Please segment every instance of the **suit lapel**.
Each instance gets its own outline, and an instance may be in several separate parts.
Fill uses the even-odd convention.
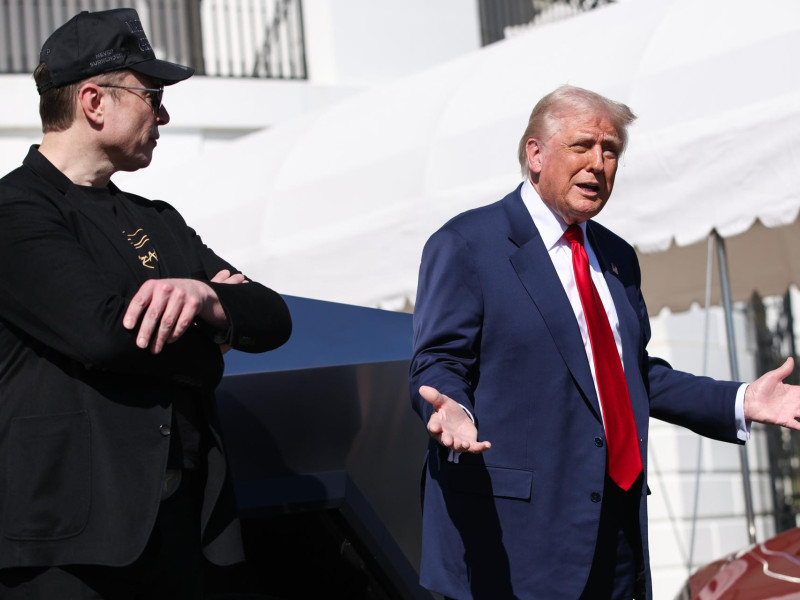
[[[594,233],[590,221],[588,229],[590,242],[594,250],[613,300],[620,324],[620,333],[624,354],[635,354],[640,334],[638,318],[630,302],[625,286],[620,279],[619,268],[615,262],[608,255],[608,251]]]
[[[40,153],[36,144],[30,150],[23,162],[24,166],[30,169],[60,192],[66,205],[74,212],[90,223],[99,236],[107,240],[114,250],[128,267],[135,281],[143,282],[145,278],[138,264],[139,260],[134,248],[126,240],[121,231],[114,227],[109,228],[108,220],[91,210],[87,210],[87,206],[92,206],[93,200],[85,195],[80,186],[73,184],[68,177],[61,172]],[[103,264],[107,261],[105,256],[94,256],[95,261],[99,264]]]
[[[641,387],[641,381],[638,360],[641,333],[639,320],[625,285],[621,279],[625,274],[620,272],[620,267],[609,254],[607,245],[603,243],[601,238],[596,232],[592,222],[589,222],[587,226],[590,241],[597,257],[613,300],[615,309],[618,317],[623,353],[623,367],[638,428],[642,426],[640,418],[646,420],[649,414],[648,408],[635,400],[641,395],[636,393]]]
[[[108,225],[91,210],[85,210],[86,204],[82,202],[74,202],[73,206],[88,220],[99,229],[121,255],[139,281],[143,282],[149,277],[163,278],[196,276],[198,273],[190,273],[184,250],[177,242],[173,233],[164,223],[156,209],[149,207],[142,207],[139,200],[127,195],[110,182],[113,191],[119,196],[120,207],[127,211],[132,226],[141,229],[151,240],[157,254],[158,268],[151,273],[142,266],[142,256],[121,231],[114,229],[109,230]],[[81,193],[78,187],[75,193]]]
[[[92,206],[92,199],[86,199],[80,186],[75,185],[37,150],[38,146],[33,146],[23,162],[25,166],[47,181],[63,194],[64,201],[74,211],[91,224],[96,233],[106,240],[127,266],[135,280],[140,284],[147,279],[147,272],[141,265],[139,254],[117,227],[109,227],[108,219],[86,208]],[[124,197],[130,210],[153,240],[159,256],[160,277],[184,277],[191,276],[182,248],[176,241],[173,234],[156,215],[156,210],[142,210],[135,199],[128,197],[113,184],[109,183],[114,191]],[[105,262],[105,256],[95,257],[99,265]]]
[[[108,229],[108,219],[104,219],[91,210],[86,210],[86,206],[92,206],[79,197],[82,193],[79,186],[70,186],[65,195],[65,201],[69,202],[73,209],[81,214],[81,216],[92,224],[99,235],[103,236],[120,256],[122,260],[128,267],[135,278],[140,281],[144,281],[143,271],[139,264],[139,260],[135,250],[126,239],[122,232],[115,228]]]
[[[135,221],[135,226],[143,229],[151,239],[158,256],[159,278],[182,277],[189,277],[182,247],[176,242],[174,235],[159,216],[159,212],[149,204],[146,208],[141,206],[140,201],[128,195],[116,188],[117,193],[124,199],[125,205],[131,216]],[[183,265],[182,269],[179,265]]]
[[[600,420],[600,408],[579,328],[567,296],[545,247],[528,211],[522,200],[518,190],[503,201],[508,218],[510,234],[509,239],[517,248],[511,252],[510,261],[526,291],[536,306],[560,354],[596,417]]]

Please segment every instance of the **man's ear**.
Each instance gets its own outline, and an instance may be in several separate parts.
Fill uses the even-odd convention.
[[[526,143],[526,152],[528,168],[531,173],[536,174],[540,174],[542,167],[542,145],[536,138],[529,138]]]
[[[87,83],[80,88],[78,92],[78,115],[83,114],[88,121],[95,125],[102,125],[104,116],[104,105],[102,101],[103,95],[99,87],[93,83]]]

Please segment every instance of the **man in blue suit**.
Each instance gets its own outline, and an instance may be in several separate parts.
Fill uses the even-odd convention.
[[[634,249],[619,237],[591,220],[609,200],[628,125],[636,118],[628,107],[586,90],[565,85],[542,99],[534,109],[518,149],[525,182],[500,201],[455,217],[431,237],[423,251],[414,321],[414,350],[410,379],[413,404],[431,434],[423,491],[422,586],[451,598],[593,599],[651,598],[646,509],[647,440],[649,416],[682,425],[713,439],[744,444],[751,420],[799,428],[800,389],[781,383],[794,367],[791,360],[753,383],[721,382],[673,370],[665,361],[648,356],[649,320],[640,289],[641,276]],[[592,283],[610,328],[608,352],[602,352],[573,267],[573,254],[585,251]],[[611,393],[602,385],[609,353],[616,364],[620,388]],[[609,434],[617,418],[628,419],[628,451]],[[623,484],[613,471],[621,460],[628,474]],[[577,236],[577,247],[566,236]]]

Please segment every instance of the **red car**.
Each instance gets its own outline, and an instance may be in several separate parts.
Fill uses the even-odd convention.
[[[675,600],[800,600],[800,528],[794,528],[748,548],[729,555],[698,569],[689,579],[685,587]]]

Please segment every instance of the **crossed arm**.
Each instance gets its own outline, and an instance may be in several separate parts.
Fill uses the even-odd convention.
[[[159,354],[166,344],[177,341],[198,318],[218,329],[223,330],[228,327],[229,321],[216,293],[209,285],[201,281],[192,279],[153,279],[145,282],[133,297],[123,317],[123,326],[128,330],[134,330],[141,319],[136,338],[136,345],[142,349],[150,348],[153,354]],[[230,284],[240,284],[248,282],[241,273],[232,275],[229,270],[225,269],[218,272],[211,280],[212,282]]]

